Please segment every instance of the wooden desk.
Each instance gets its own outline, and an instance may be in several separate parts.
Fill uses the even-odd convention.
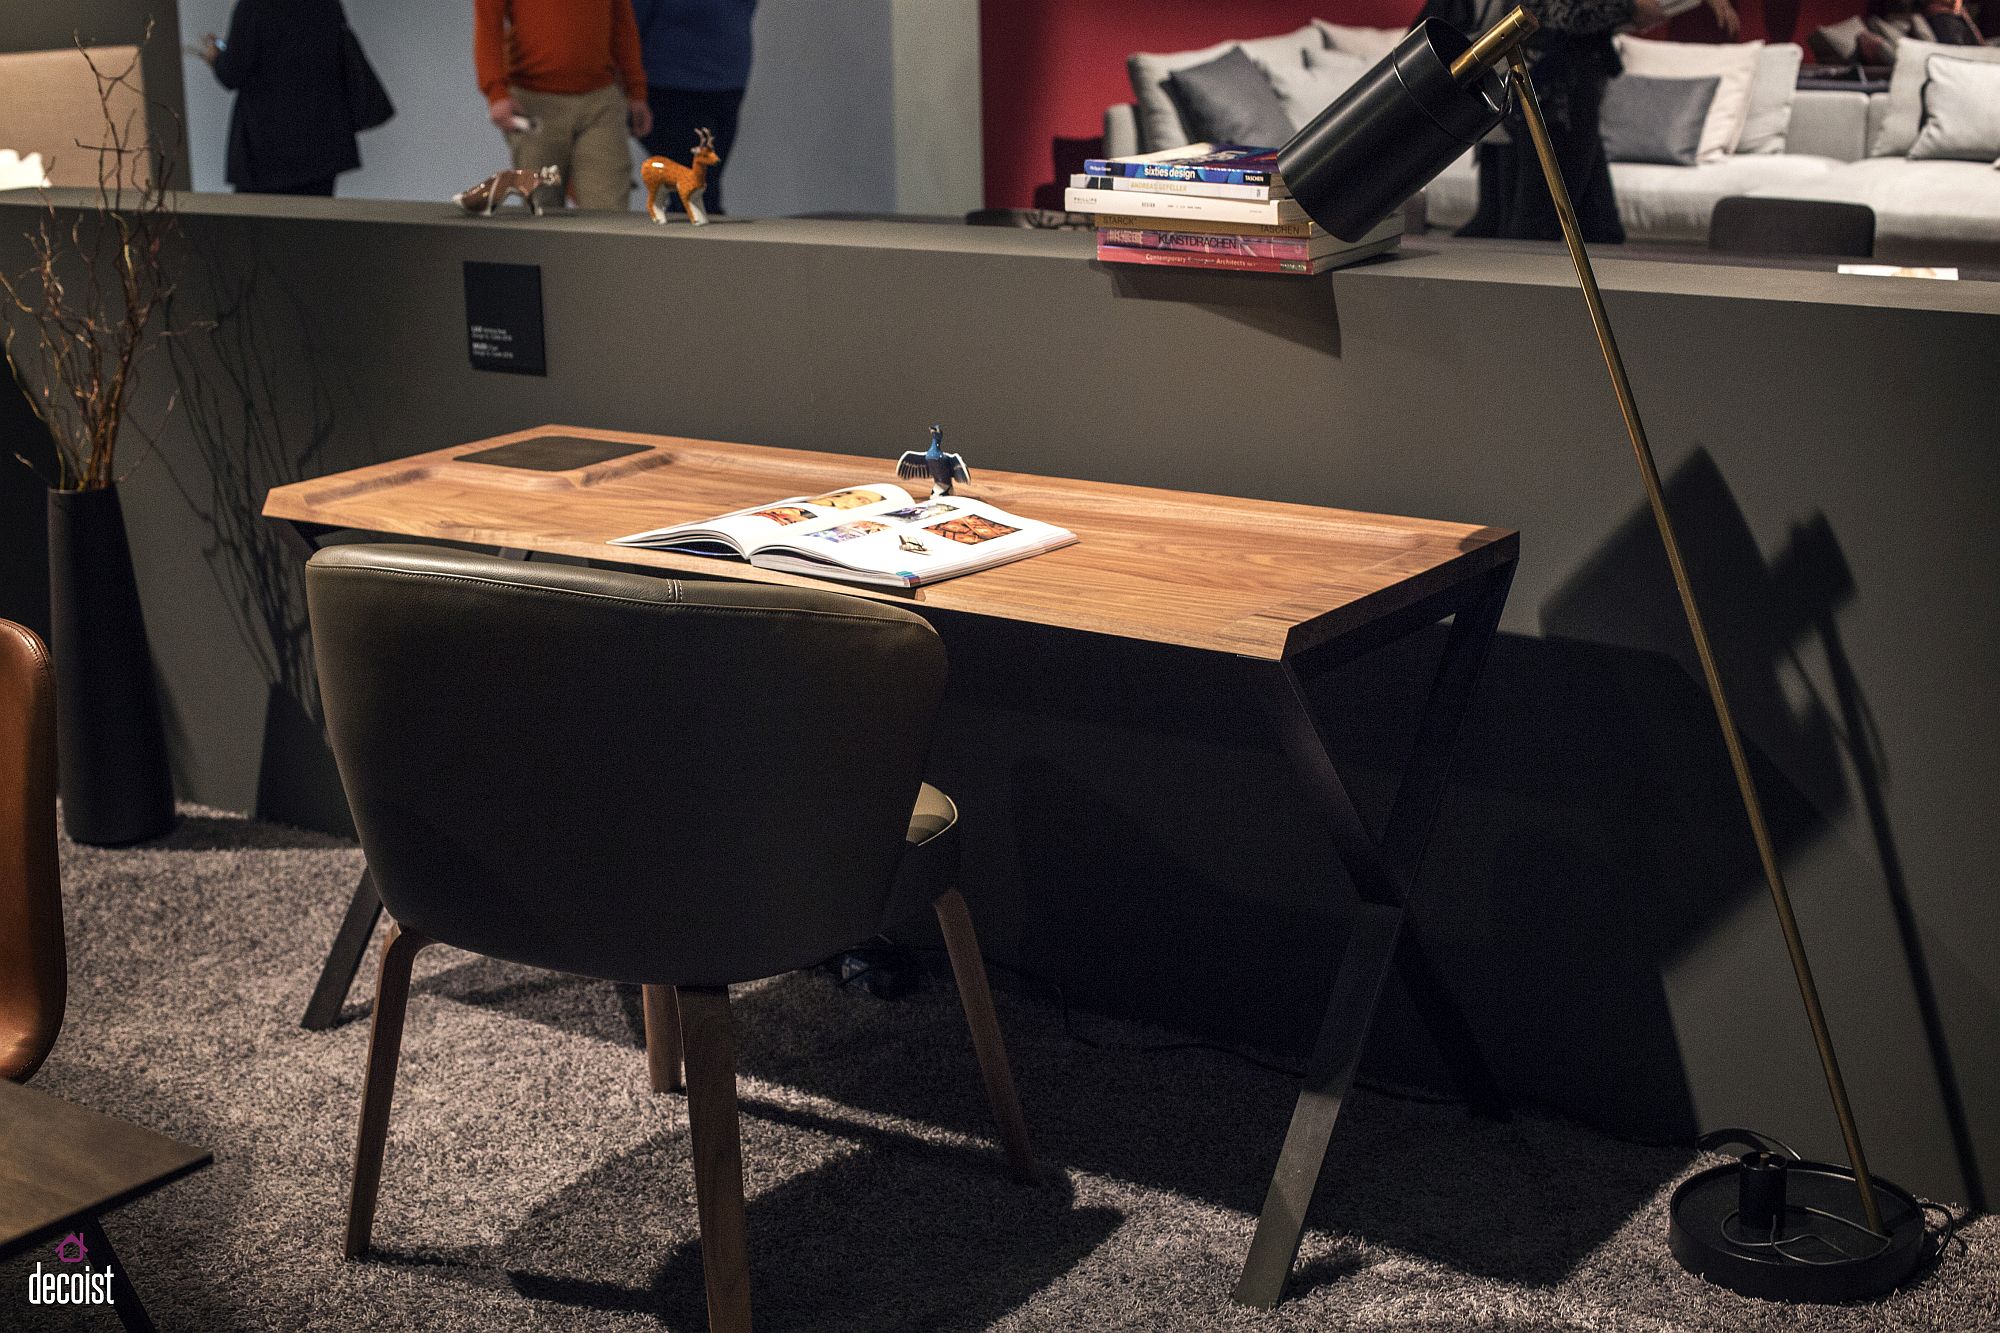
[[[1518,534],[1503,529],[974,469],[972,495],[1077,532],[1079,544],[999,568],[910,591],[838,585],[851,593],[911,605],[1234,655],[1330,831],[1344,867],[1360,896],[1303,1090],[1236,1297],[1253,1305],[1275,1304],[1295,1258],[1304,1218],[1388,968],[1393,960],[1470,1105],[1497,1116],[1506,1110],[1459,1009],[1431,965],[1403,908],[1445,785],[1457,732],[1502,610],[1517,558]],[[347,530],[493,546],[520,559],[542,554],[719,577],[824,587],[825,583],[725,560],[605,545],[611,537],[861,482],[894,480],[890,460],[549,426],[272,489],[263,513],[287,524],[307,551],[325,534]],[[1304,679],[1449,616],[1453,623],[1398,796],[1379,837],[1366,828],[1332,763],[1304,686]],[[379,902],[364,876],[304,1019],[314,1029],[334,1023],[379,915]],[[546,455],[527,468],[464,461],[465,455],[519,444]],[[614,448],[619,456],[560,466]]]
[[[211,1154],[144,1128],[0,1079],[0,1258],[10,1257],[74,1231],[81,1235],[88,1250],[81,1261],[95,1271],[110,1265],[112,1305],[127,1329],[152,1329],[128,1273],[102,1228],[100,1216],[211,1163]],[[52,1256],[49,1268],[65,1267]]]

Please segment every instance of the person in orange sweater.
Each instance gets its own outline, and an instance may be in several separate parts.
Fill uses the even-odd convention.
[[[476,73],[494,124],[506,135],[517,168],[558,167],[580,208],[628,209],[632,175],[626,134],[642,137],[652,129],[646,81],[631,0],[474,0],[474,52]],[[543,191],[543,205],[561,207],[560,189]]]

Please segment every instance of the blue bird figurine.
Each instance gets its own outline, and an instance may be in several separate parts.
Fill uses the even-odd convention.
[[[928,448],[923,451],[906,451],[900,457],[897,469],[898,478],[909,479],[929,476],[933,486],[933,496],[952,494],[954,482],[970,482],[969,471],[961,455],[945,452],[942,445],[943,427],[935,424],[931,427],[931,437]]]

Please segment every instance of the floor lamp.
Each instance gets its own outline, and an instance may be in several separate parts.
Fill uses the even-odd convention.
[[[1297,200],[1321,228],[1354,242],[1501,123],[1516,98],[1553,200],[1676,586],[1774,905],[1844,1142],[1848,1167],[1808,1162],[1761,1151],[1691,1177],[1673,1196],[1670,1245],[1687,1269],[1744,1294],[1789,1300],[1854,1300],[1886,1292],[1910,1275],[1923,1252],[1922,1210],[1905,1190],[1871,1175],[1763,810],[1665,502],[1657,469],[1535,93],[1522,44],[1539,26],[1532,15],[1517,7],[1475,41],[1435,20],[1418,24],[1394,51],[1296,135],[1279,153],[1280,173]]]

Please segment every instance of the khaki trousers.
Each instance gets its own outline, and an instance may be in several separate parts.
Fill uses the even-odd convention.
[[[552,94],[511,87],[510,93],[537,126],[533,131],[507,134],[515,167],[534,169],[553,164],[562,172],[564,183],[582,209],[626,210],[630,207],[631,179],[627,102],[621,88],[615,82],[597,91],[580,94]],[[562,190],[543,188],[536,195],[544,207],[562,208]]]

